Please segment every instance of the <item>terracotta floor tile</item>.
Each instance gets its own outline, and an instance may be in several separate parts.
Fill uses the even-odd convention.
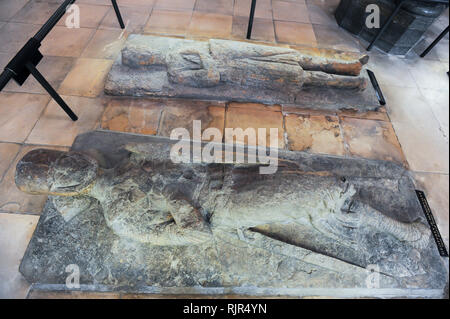
[[[148,8],[146,9],[152,8],[156,0],[119,0],[118,2],[119,8],[124,7],[139,7]],[[112,2],[109,0],[106,1],[110,3]]]
[[[79,118],[79,120],[75,122],[71,120],[55,101],[51,101],[38,121],[26,141],[27,144],[52,145],[61,146],[71,146],[78,135],[94,129],[99,122],[104,109],[105,102],[101,99],[95,99],[71,96],[61,96],[64,100]]]
[[[207,0],[197,0],[194,9],[196,11],[213,13],[218,14],[229,15],[233,15],[233,4],[234,0],[213,0],[215,1]]]
[[[151,9],[144,8],[140,7],[129,7],[121,6],[120,10],[124,23],[128,32],[135,32],[139,33],[143,27],[147,22],[151,12]],[[112,7],[110,9],[100,25],[98,29],[117,29],[121,30],[117,17]]]
[[[40,50],[44,55],[57,56],[79,57],[85,48],[87,44],[94,34],[95,30],[91,29],[83,28],[74,28],[70,29],[63,26],[56,26],[49,34],[42,43]]]
[[[195,0],[156,0],[155,4],[154,5],[154,9],[172,10],[183,11],[192,11],[194,8],[195,4]]]
[[[254,18],[272,19],[272,9],[271,0],[258,0],[256,5],[255,14]],[[248,19],[251,7],[251,0],[235,0],[234,9],[234,16],[246,17]]]
[[[20,144],[8,143],[0,143],[0,183],[2,180],[4,175],[8,169],[18,152],[20,148]]]
[[[274,128],[278,129],[278,145],[271,145],[272,147],[285,148],[284,138],[283,117],[281,112],[276,112],[272,110],[264,111],[258,109],[250,108],[232,107],[227,110],[225,128],[232,129],[240,128],[245,131],[248,128],[253,128],[257,134],[259,128],[266,128],[266,141],[265,139],[266,146],[270,146],[270,129]],[[246,138],[235,138],[236,143],[246,144],[255,146],[255,144]],[[265,137],[258,137],[256,144],[261,145],[258,140]]]
[[[403,164],[406,164],[406,162],[400,145],[394,130],[391,124],[387,122],[352,118],[343,117],[341,120],[344,137],[344,140],[347,144],[351,155],[365,158],[392,161]]]
[[[306,24],[291,22],[279,21],[275,21],[275,33],[277,41],[284,43],[297,44],[301,44],[311,46],[316,46],[316,38],[311,24]]]
[[[0,141],[22,143],[27,137],[37,121],[50,99],[47,95],[28,94],[20,93],[0,93]]]
[[[306,5],[293,2],[277,1],[272,1],[273,12],[273,16],[274,20],[285,21],[297,22],[304,23],[311,23],[309,17],[308,9]]]
[[[0,40],[7,45],[0,45],[0,52],[8,53],[10,55],[10,59],[18,52],[35,33],[39,30],[40,26],[36,25],[19,23],[8,23],[0,29]]]
[[[96,5],[84,4],[76,2],[75,5],[77,5],[79,9],[80,17],[80,28],[97,28],[100,24],[107,13],[111,9],[111,4],[107,6],[101,5]],[[61,19],[58,23],[59,26],[65,26],[70,27],[73,23],[73,11],[69,11]]]
[[[120,30],[106,30],[98,29],[84,51],[81,56],[84,58],[111,59],[115,60],[119,55],[122,48],[126,40],[127,35]]]
[[[338,27],[334,14],[336,7],[329,5],[329,0],[325,2],[319,1],[311,3],[307,3],[308,10],[311,23],[325,25],[334,27]],[[339,0],[334,2],[339,3]]]
[[[39,216],[12,214],[0,213],[0,298],[26,298],[30,285],[22,276],[18,270],[20,263],[39,219]]]
[[[144,28],[144,32],[153,33],[158,33],[170,35],[184,35],[187,31],[191,20],[192,12],[190,11],[170,11],[158,10],[154,9],[152,13],[148,22]]]
[[[72,69],[62,83],[59,89],[59,92],[64,95],[72,95],[90,97],[96,97],[103,91],[105,79],[113,63],[113,60],[95,59],[91,59],[79,58]]]
[[[194,12],[192,17],[188,31],[189,35],[196,36],[217,37],[222,38],[226,38],[231,35],[232,27],[232,16],[213,14],[208,13]]]
[[[0,21],[7,21],[11,18],[26,5],[29,0],[3,0],[1,1],[0,2]]]
[[[186,128],[190,133],[190,137],[194,139],[193,132],[193,121],[197,120],[201,121],[201,132],[208,128],[216,128],[222,132],[223,132],[224,124],[225,108],[223,104],[218,102],[207,102],[187,100],[170,100],[164,107],[160,124],[159,135],[170,137],[173,129],[180,128]]]
[[[317,42],[318,47],[338,49],[339,50],[343,50],[359,52],[363,49],[356,37],[349,33],[344,30],[337,27],[331,27],[323,25],[314,24],[313,26],[315,35]]]
[[[111,5],[111,1],[109,0],[78,0],[77,3],[95,4],[96,5]],[[118,0],[121,2],[123,1]],[[148,0],[150,1],[152,0]],[[118,3],[119,5],[119,2]]]
[[[269,42],[275,42],[275,35],[273,21],[268,19],[254,18],[251,37],[252,40],[266,41]],[[236,16],[233,16],[232,36],[237,39],[246,39],[248,26],[248,18]]]
[[[17,162],[22,159],[25,154],[34,149],[43,148],[42,146],[23,145],[18,155],[8,170],[1,183],[0,184],[0,212],[29,213],[40,214],[48,197],[44,195],[31,195],[21,192],[16,186],[14,180]],[[51,147],[45,146],[46,149],[68,150],[68,148],[56,147]]]
[[[408,123],[392,122],[404,153],[411,169],[415,171],[443,173],[448,174],[449,172],[449,145],[439,128],[430,126],[425,129],[417,129]]]
[[[424,191],[433,214],[441,234],[448,249],[449,249],[449,174],[443,174],[421,173],[416,172],[413,174],[416,181],[417,188]]]
[[[40,72],[46,79],[56,90],[59,86],[73,66],[75,62],[75,58],[68,57],[64,57],[44,56],[37,68]],[[5,88],[4,91],[13,92],[36,93],[43,94],[47,94],[44,88],[37,82],[33,76],[31,75],[21,87],[12,80]]]
[[[3,70],[4,68],[11,59],[11,55],[6,53],[0,53],[0,70]]]
[[[351,117],[355,118],[373,120],[378,120],[388,122],[390,122],[390,120],[387,112],[385,108],[381,107],[378,111],[360,112],[353,111],[349,110],[339,111],[338,115],[347,117]]]
[[[160,100],[146,99],[126,99],[114,99],[110,101],[102,117],[101,124],[101,129],[116,131],[152,135],[157,134],[159,124],[162,110],[165,105]]]
[[[35,25],[43,24],[47,21],[60,5],[59,3],[51,2],[44,2],[30,1],[15,15],[11,19],[10,21],[15,22],[27,23],[32,24],[37,24]]]
[[[229,103],[228,108],[240,108],[248,110],[264,111],[281,112],[283,108],[279,105],[268,105],[257,103],[246,103],[236,102],[233,102]]]
[[[335,116],[327,116],[315,115],[309,116],[290,114],[285,117],[286,131],[290,150],[297,151],[309,151],[313,153],[317,153],[337,155],[345,155],[345,150],[342,136],[340,132],[339,119]]]
[[[336,116],[336,112],[335,111],[327,110],[323,110],[313,109],[303,108],[293,105],[284,105],[283,104],[282,109],[284,113],[289,113],[305,115],[325,115]]]

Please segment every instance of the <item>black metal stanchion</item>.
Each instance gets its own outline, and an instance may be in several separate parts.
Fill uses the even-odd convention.
[[[116,0],[111,0],[112,2],[113,7],[115,12],[121,28],[124,29],[125,27],[120,11],[118,6]]]
[[[440,34],[420,56],[422,58],[426,56],[442,39],[449,31],[449,26]]]
[[[256,0],[252,0],[250,12],[249,19],[247,34],[247,39],[251,40],[251,37],[253,25],[254,16],[255,12],[256,4]]]
[[[48,34],[64,15],[68,6],[72,5],[77,0],[65,0],[64,2],[41,28],[22,48],[13,58],[8,64],[0,75],[0,91],[4,88],[11,79],[15,80],[17,84],[21,86],[27,79],[31,75],[35,78],[67,114],[75,122],[78,118],[57,92],[37,69],[36,67],[43,57],[39,50],[41,43]],[[123,21],[119,9],[115,0],[111,0],[121,27],[124,28]]]
[[[73,121],[77,121],[79,119],[78,118],[75,114],[53,88],[46,80],[31,62],[27,62],[26,67],[28,70],[34,77],[43,87],[49,94],[59,105]]]
[[[446,0],[430,0],[426,1],[416,0],[400,0],[399,2],[398,0],[396,7],[386,22],[380,30],[367,48],[367,51],[370,51],[376,42],[380,39],[382,35],[387,29],[399,12],[403,5],[407,2],[431,2],[437,4],[443,4],[448,5],[450,1]]]

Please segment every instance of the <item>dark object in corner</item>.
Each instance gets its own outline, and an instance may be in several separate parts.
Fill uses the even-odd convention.
[[[348,31],[367,41],[371,42],[368,48],[369,51],[374,44],[384,52],[397,55],[406,55],[417,43],[429,27],[435,20],[448,6],[448,0],[424,0],[422,1],[412,0],[342,0],[335,14],[336,19],[339,25]],[[371,12],[366,12],[367,6],[373,4],[378,6],[380,10],[380,28],[368,28],[366,25],[366,19]]]

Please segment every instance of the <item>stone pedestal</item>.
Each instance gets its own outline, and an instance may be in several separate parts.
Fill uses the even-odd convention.
[[[175,164],[165,158],[175,141],[163,138],[106,132],[91,132],[78,137],[69,153],[63,154],[45,150],[30,152],[18,165],[16,180],[23,190],[43,191],[44,180],[28,178],[28,172],[48,172],[53,194],[46,205],[20,266],[21,273],[38,289],[67,290],[67,278],[78,268],[82,290],[137,292],[161,294],[234,294],[256,296],[413,297],[443,297],[448,274],[448,260],[441,258],[415,194],[412,180],[405,168],[389,162],[280,151],[278,172],[272,175],[259,175],[253,165],[211,164]],[[159,199],[176,194],[176,189],[184,191],[173,198],[174,203],[190,200],[196,208],[190,215],[183,204],[165,217],[161,214],[165,207]],[[84,181],[74,185],[68,172],[87,170],[98,169],[97,180],[77,174],[73,180]],[[199,216],[200,211],[210,232],[202,231],[195,222]],[[71,204],[78,212],[69,216],[64,213]],[[80,205],[80,199],[92,198],[90,205]],[[87,156],[96,161],[98,166],[85,162]],[[190,243],[177,240],[177,236],[184,236]],[[161,242],[163,236],[175,242]],[[56,155],[53,159],[41,154]],[[72,198],[72,191],[81,193]],[[48,170],[44,163],[51,163]]]
[[[447,7],[443,4],[429,3],[421,3],[414,1],[403,5],[401,10],[385,32],[375,45],[382,50],[387,53],[398,55],[405,55],[418,43],[425,32]],[[374,39],[379,30],[378,28],[369,29],[366,25],[366,19],[369,14],[366,11],[367,6],[375,4],[380,8],[380,28],[384,25],[389,17],[395,9],[399,0],[342,0],[335,14],[338,24],[345,29],[363,39],[370,42]]]
[[[148,35],[130,35],[120,56],[114,64],[106,80],[105,91],[108,95],[127,96],[143,96],[187,98],[289,105],[324,110],[349,110],[364,112],[377,110],[380,106],[373,88],[369,83],[365,65],[368,61],[368,56],[349,57],[349,55],[336,52],[322,57],[320,50],[304,50],[300,51],[290,48],[234,41],[211,39],[207,41],[197,41],[184,39],[156,37]]]

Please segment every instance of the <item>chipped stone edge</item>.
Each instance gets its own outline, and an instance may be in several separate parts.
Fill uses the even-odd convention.
[[[105,285],[80,285],[80,289],[68,289],[64,284],[40,284],[36,283],[31,286],[30,291],[61,292],[122,292],[128,294],[169,295],[188,295],[209,296],[214,295],[219,296],[235,295],[261,297],[314,297],[337,298],[379,298],[383,299],[394,298],[404,298],[413,299],[417,298],[434,299],[440,299],[444,298],[444,289],[414,289],[388,288],[380,289],[358,288],[264,288],[251,286],[241,287],[203,287],[199,286],[193,287],[167,287],[145,286],[124,291],[124,287],[116,287]]]

